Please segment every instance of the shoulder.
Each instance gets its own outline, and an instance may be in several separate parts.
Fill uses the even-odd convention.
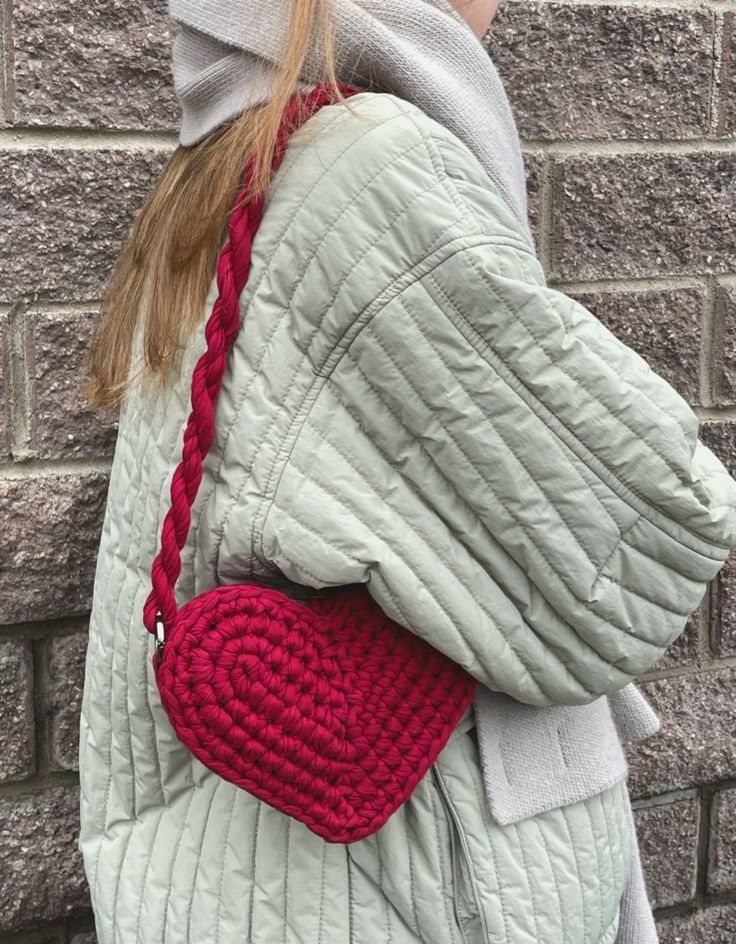
[[[393,94],[380,92],[361,92],[343,102],[323,107],[294,134],[289,146],[288,165],[303,181],[320,175],[336,199],[342,195],[362,205],[372,201],[377,208],[396,209],[396,202],[414,203],[418,212],[443,215],[447,233],[452,239],[454,225],[466,235],[476,233],[492,239],[525,241],[513,214],[477,159],[458,137],[415,105]],[[401,213],[394,223],[399,226],[411,218]]]

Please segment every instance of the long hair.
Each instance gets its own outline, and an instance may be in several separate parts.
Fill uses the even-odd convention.
[[[332,83],[335,102],[343,100],[337,84],[329,0],[292,0],[287,43],[267,102],[247,110],[191,147],[175,148],[128,233],[105,290],[100,317],[86,356],[87,381],[84,390],[93,407],[118,407],[132,381],[148,378],[163,381],[171,369],[176,369],[180,351],[199,320],[224,236],[228,214],[241,183],[246,158],[255,161],[251,195],[266,190],[283,108],[298,87],[301,71],[311,42],[315,43],[324,71],[322,78]],[[134,372],[131,368],[131,348],[139,323],[141,327],[142,359]]]

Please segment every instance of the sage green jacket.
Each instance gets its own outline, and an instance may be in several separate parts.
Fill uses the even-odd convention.
[[[464,144],[413,106],[391,95],[362,93],[344,105],[326,106],[294,135],[270,192],[242,302],[242,320],[218,399],[215,438],[195,504],[176,597],[181,601],[217,583],[255,579],[294,589],[364,581],[388,614],[466,667],[481,685],[535,707],[584,705],[621,688],[653,664],[681,630],[736,541],[736,483],[697,436],[698,420],[679,394],[578,303],[546,285],[544,273],[497,190]],[[177,740],[161,707],[151,668],[152,643],[141,617],[171,474],[178,461],[193,362],[204,346],[200,328],[185,351],[181,376],[159,392],[133,389],[123,405],[95,583],[80,732],[82,850],[101,944],[612,944],[618,932],[619,904],[632,855],[626,793],[619,783],[573,802],[502,824],[488,811],[471,706],[413,794],[375,835],[350,845],[333,844],[205,769]]]

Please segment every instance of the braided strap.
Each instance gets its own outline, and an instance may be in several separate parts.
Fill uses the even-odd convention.
[[[227,353],[238,329],[240,317],[239,296],[247,280],[250,268],[252,242],[261,220],[264,203],[264,194],[248,198],[253,178],[254,162],[250,158],[245,167],[243,183],[234,201],[227,223],[227,239],[217,259],[216,270],[218,294],[205,327],[206,348],[197,361],[193,371],[191,383],[191,411],[184,431],[181,460],[174,472],[170,488],[171,504],[161,526],[160,548],[151,565],[151,590],[144,605],[143,620],[149,632],[155,632],[158,619],[165,626],[170,625],[177,611],[173,589],[181,570],[181,550],[185,544],[191,521],[191,509],[201,481],[203,461],[211,446],[214,434],[214,411],[227,361]],[[305,93],[297,93],[290,100],[284,112],[275,146],[271,168],[272,173],[278,168],[286,150],[290,133],[324,105],[334,101],[333,86],[323,81]],[[338,88],[345,98],[361,90],[341,83]]]

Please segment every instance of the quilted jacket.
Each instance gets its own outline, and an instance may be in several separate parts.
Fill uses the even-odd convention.
[[[217,406],[215,438],[195,504],[176,596],[180,602],[217,583],[258,579],[290,590],[363,581],[389,615],[457,660],[486,688],[537,708],[584,705],[617,691],[653,664],[681,630],[736,541],[736,484],[698,436],[698,420],[681,396],[580,304],[552,288],[495,186],[464,145],[415,107],[391,95],[362,93],[343,105],[326,106],[295,133],[271,188],[241,303],[243,322],[232,349]],[[613,944],[632,853],[626,792],[621,783],[508,823],[494,819],[484,795],[472,706],[411,796],[375,835],[349,845],[332,844],[204,768],[176,741],[159,701],[151,666],[152,642],[140,619],[172,472],[179,458],[191,368],[204,343],[199,329],[184,352],[181,376],[159,391],[133,388],[123,404],[95,582],[80,730],[81,840],[101,944]]]

